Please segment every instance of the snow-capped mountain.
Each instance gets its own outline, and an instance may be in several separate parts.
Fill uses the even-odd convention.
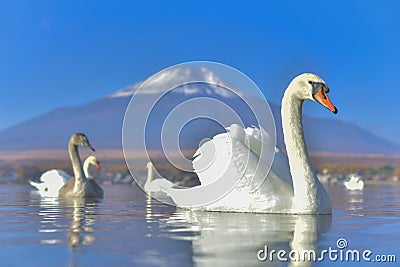
[[[226,87],[233,89],[230,85],[220,79],[216,74],[204,67],[199,68],[195,68],[192,66],[181,66],[183,67],[164,70],[161,76],[156,79],[151,79],[133,84],[117,91],[107,96],[110,98],[117,98],[131,96],[135,94],[151,94],[162,93],[173,88],[177,85],[181,85],[178,90],[174,91],[188,95],[203,93],[210,94],[218,94],[224,97],[231,97],[228,91],[223,89],[222,87]],[[194,82],[201,81],[211,84],[220,85],[211,90],[201,91],[200,89],[192,85],[186,83],[190,80]],[[146,88],[144,90],[140,87],[144,84],[146,84]],[[237,94],[241,95],[240,91],[236,90]]]
[[[133,94],[139,99],[135,108],[135,115],[130,123],[135,124],[136,119],[148,118],[150,122],[147,131],[146,141],[149,149],[161,149],[161,127],[170,112],[179,104],[191,98],[202,97],[212,98],[225,103],[237,113],[243,115],[247,124],[251,125],[256,123],[239,95],[223,88],[230,87],[212,72],[206,69],[195,71],[188,69],[184,69],[179,72],[169,72],[160,80],[148,81],[144,91],[140,86],[145,82],[139,82],[96,100],[82,105],[58,108],[24,122],[0,131],[0,150],[32,150],[65,149],[69,138],[73,132],[84,132],[89,138],[94,147],[100,149],[122,149],[121,141],[123,120],[128,104]],[[343,153],[390,154],[400,154],[400,146],[377,136],[372,133],[353,124],[334,119],[322,119],[304,116],[304,126],[308,149],[312,151]],[[201,120],[196,124],[192,124],[182,130],[180,147],[186,149],[195,148],[203,138],[210,138],[223,130],[220,125],[206,120]],[[147,114],[147,106],[154,104],[154,95],[166,91],[160,84],[180,84],[189,79],[196,80],[196,76],[200,80],[209,82],[210,84],[200,83],[193,83],[175,88],[164,94],[162,99],[158,101],[151,113]],[[279,106],[270,104],[276,122],[278,146],[283,147],[283,138]],[[191,110],[200,112],[208,108],[198,102],[191,105]],[[223,110],[218,108],[212,111],[223,115]],[[176,137],[171,136],[169,141],[176,142]],[[142,142],[141,137],[134,137],[137,142]],[[211,84],[221,84],[222,86],[215,86]],[[261,100],[259,106],[263,108]]]

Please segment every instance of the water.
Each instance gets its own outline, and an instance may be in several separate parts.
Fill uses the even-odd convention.
[[[338,260],[332,262],[327,255],[323,262],[296,261],[281,262],[275,255],[273,260],[259,261],[256,254],[266,246],[271,250],[297,251],[312,250],[318,253],[327,248],[337,249],[337,239],[345,238],[348,246],[341,251],[358,249],[361,253],[367,249],[373,252],[370,259],[377,255],[395,255],[397,263],[379,263],[378,266],[398,266],[400,261],[400,186],[368,185],[363,192],[348,192],[341,186],[327,187],[333,201],[334,211],[332,216],[301,216],[281,215],[190,212],[162,204],[149,198],[138,187],[128,186],[105,186],[105,198],[101,201],[78,201],[60,202],[56,199],[44,199],[33,193],[28,185],[0,185],[0,266],[211,266],[329,266],[338,265]],[[367,266],[376,266],[372,263],[340,261],[339,265],[350,266],[356,265]]]

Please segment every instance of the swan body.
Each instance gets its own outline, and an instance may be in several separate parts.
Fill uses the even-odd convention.
[[[227,128],[227,132],[214,136],[213,139],[201,145],[194,155],[193,167],[202,185],[187,189],[179,189],[172,186],[160,189],[169,195],[179,207],[212,211],[249,212],[303,214],[331,214],[332,206],[329,196],[317,177],[313,169],[308,155],[303,133],[302,118],[302,105],[305,100],[310,100],[318,102],[336,114],[337,110],[328,97],[329,88],[318,75],[307,73],[298,76],[290,83],[284,94],[281,111],[284,136],[287,152],[287,156],[276,147],[262,128],[252,127],[245,128],[235,124]],[[238,181],[229,192],[212,202],[196,206],[192,200],[207,200],[207,195],[210,191],[209,185],[221,180],[227,180],[234,179]],[[273,151],[274,157],[271,168],[262,157],[264,150]],[[255,190],[251,187],[251,183],[254,179],[264,182]],[[212,163],[208,164],[211,157],[213,159]],[[157,179],[151,183],[155,183]]]
[[[39,194],[44,197],[57,197],[59,189],[64,185],[71,176],[69,174],[62,170],[52,169],[54,170],[49,170],[43,173],[40,178],[40,182],[39,183],[31,181],[29,182],[33,187],[37,188]]]
[[[84,174],[82,163],[79,156],[78,147],[81,146],[87,147],[94,151],[94,149],[85,135],[81,133],[75,133],[70,139],[68,147],[70,157],[74,173],[74,177],[68,180],[66,184],[61,187],[59,191],[59,197],[65,197],[90,198],[95,197],[100,198],[104,196],[103,190],[97,183],[94,179],[89,179],[85,173]]]
[[[350,190],[363,190],[364,186],[364,182],[360,179],[360,177],[353,175],[350,179],[349,181],[345,181],[344,184],[345,187]]]
[[[29,182],[33,187],[37,188],[39,194],[43,197],[57,197],[60,189],[72,176],[62,170],[57,169],[53,169],[45,172],[41,175],[39,183],[31,181]],[[96,166],[96,168],[100,168],[100,164],[95,156],[93,155],[86,158],[83,165],[83,169],[85,174],[88,179],[91,179],[92,177],[89,170],[91,165]]]

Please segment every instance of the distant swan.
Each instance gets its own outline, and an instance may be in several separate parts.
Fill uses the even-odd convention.
[[[62,170],[58,169],[53,169],[47,171],[42,174],[40,178],[40,182],[29,181],[30,184],[37,189],[39,194],[43,197],[57,197],[60,189],[68,180],[72,176]],[[87,157],[83,165],[83,169],[86,177],[90,179],[92,177],[90,173],[89,169],[91,165],[96,166],[96,168],[100,168],[100,164],[95,156],[91,155],[91,156]]]
[[[84,172],[85,176],[89,179],[93,179],[93,177],[91,173],[90,172],[90,166],[94,166],[98,169],[102,169],[101,168],[100,162],[97,160],[96,156],[92,155],[90,156],[88,156],[84,162],[83,167]]]
[[[71,176],[63,170],[53,169],[54,170],[49,170],[43,173],[40,178],[40,182],[36,182],[30,181],[29,182],[33,187],[37,188],[39,194],[44,197],[57,197],[59,189],[64,185]]]
[[[94,179],[88,179],[87,174],[84,173],[82,164],[79,156],[78,147],[83,146],[90,148],[93,152],[94,150],[86,136],[82,133],[75,133],[70,139],[68,147],[70,157],[73,169],[74,177],[68,180],[66,184],[62,186],[59,192],[59,197],[78,197],[82,198],[99,197],[103,197],[103,190],[97,183]]]
[[[244,128],[235,124],[227,128],[227,132],[214,136],[213,139],[201,145],[194,156],[193,167],[200,180],[201,185],[187,189],[178,189],[173,187],[160,189],[171,197],[178,206],[188,208],[212,211],[253,212],[274,213],[307,214],[330,214],[332,209],[331,201],[326,191],[317,178],[308,155],[303,132],[302,119],[302,105],[305,100],[316,101],[336,114],[337,110],[328,97],[329,89],[324,80],[315,74],[305,73],[294,78],[284,93],[281,112],[284,136],[287,152],[287,156],[274,146],[261,141],[261,134],[263,130],[255,127]],[[227,161],[231,161],[226,172],[222,174],[238,182],[232,190],[222,197],[211,203],[200,206],[193,205],[193,199],[201,199],[207,194],[206,185],[211,183],[220,176],[215,175]],[[271,168],[268,173],[268,166],[263,167],[262,157],[260,162],[261,149],[274,150],[275,156]],[[260,179],[266,177],[261,186],[254,192],[250,187],[251,180],[258,175]],[[205,168],[209,159],[214,157],[213,163]],[[260,173],[259,169],[255,174],[257,164],[264,171]],[[158,182],[156,178],[152,183]]]
[[[352,175],[349,181],[346,181],[343,183],[346,188],[350,190],[363,190],[364,186],[364,182],[361,180],[359,176],[353,175]]]
[[[147,192],[164,191],[174,186],[176,185],[174,184],[169,181],[165,179],[155,179],[154,181],[154,167],[152,163],[153,162],[148,162],[146,166],[147,168],[147,177],[146,182],[144,186],[144,188]]]

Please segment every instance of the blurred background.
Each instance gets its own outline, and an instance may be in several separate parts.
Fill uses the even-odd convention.
[[[279,110],[283,92],[293,77],[304,72],[315,72],[325,79],[331,90],[330,98],[340,111],[336,117],[316,104],[305,104],[305,132],[315,167],[327,179],[356,172],[371,182],[396,182],[400,173],[400,126],[398,122],[398,78],[400,74],[400,34],[398,30],[400,5],[397,1],[374,2],[352,1],[323,2],[319,1],[284,2],[180,1],[51,1],[13,1],[0,3],[0,174],[3,182],[16,182],[26,179],[36,179],[45,169],[62,168],[71,172],[66,148],[69,136],[76,131],[85,132],[97,150],[96,154],[103,163],[103,179],[105,183],[132,183],[123,159],[121,147],[121,129],[125,109],[131,97],[142,81],[158,71],[175,64],[197,60],[210,60],[230,65],[248,75],[259,87],[270,104],[277,124],[278,144],[283,149]],[[186,175],[165,166],[165,176],[182,177]]]

